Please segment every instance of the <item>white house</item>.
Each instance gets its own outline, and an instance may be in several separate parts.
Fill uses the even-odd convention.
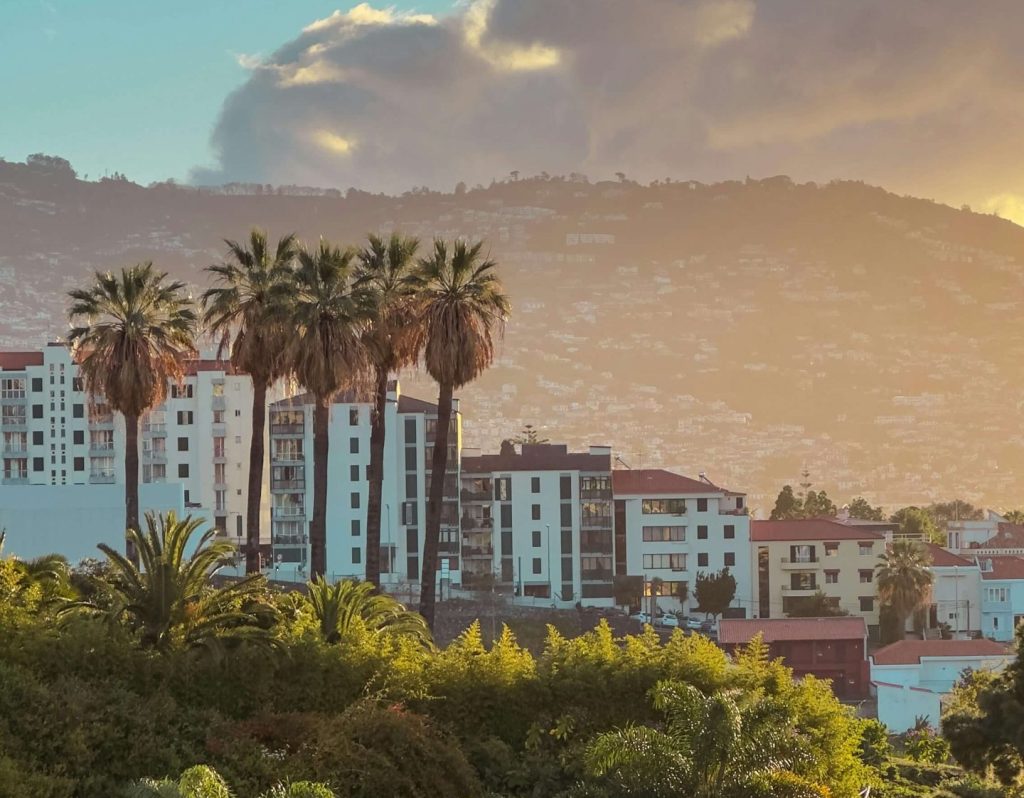
[[[704,478],[694,479],[660,469],[615,470],[612,481],[615,510],[615,533],[617,546],[624,543],[627,575],[643,575],[645,586],[654,578],[662,579],[660,606],[673,610],[686,610],[697,605],[692,596],[698,574],[716,572],[727,567],[736,581],[736,594],[732,605],[734,617],[750,617],[754,601],[750,541],[750,523],[744,495],[716,486]],[[684,584],[688,594],[687,600],[681,603],[677,597]]]
[[[934,576],[932,587],[931,608],[933,614],[930,625],[934,627],[941,623],[949,625],[955,636],[966,636],[981,629],[981,572],[977,561],[956,555],[933,543],[924,543],[932,559],[931,570]]]
[[[982,633],[986,636],[998,641],[1012,641],[1016,627],[1024,617],[1024,557],[1014,556],[983,556],[978,559],[981,577],[981,591]]]
[[[894,733],[902,733],[913,727],[917,717],[925,717],[934,726],[938,726],[943,701],[965,670],[1002,671],[1015,657],[1006,645],[984,639],[960,640],[916,640],[906,639],[880,649],[870,657],[871,682],[877,694],[878,718]]]

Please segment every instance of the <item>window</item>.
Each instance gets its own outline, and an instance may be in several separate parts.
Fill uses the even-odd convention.
[[[540,493],[540,477],[531,477],[531,493]]]
[[[350,454],[359,454],[359,439],[356,437],[352,437],[350,440]]]
[[[33,471],[38,472],[44,471],[45,466],[43,457],[33,457]]]
[[[789,546],[789,557],[788,562],[793,563],[813,563],[817,562],[816,551],[815,546],[807,544],[799,544]]]
[[[177,439],[177,451],[181,452],[185,452],[189,450],[189,441],[187,437],[179,436]]]
[[[743,509],[744,505],[744,497],[736,497],[735,502],[735,508],[738,510]]]
[[[189,478],[189,464],[179,464],[177,469],[179,478]]]
[[[25,407],[18,405],[5,405],[0,408],[0,420],[4,426],[23,425],[26,423]]]
[[[211,384],[212,397],[224,397],[224,383],[220,382]]]
[[[704,525],[698,525],[697,530],[697,538],[703,540],[708,539],[708,526]]]
[[[542,562],[541,558],[532,558],[532,568],[533,574],[542,574]]]
[[[276,460],[287,461],[300,461],[304,459],[303,443],[303,439],[273,439],[273,457]],[[223,452],[223,443],[224,439],[220,437],[221,449]],[[215,457],[217,446],[217,438],[215,438]]]
[[[642,512],[645,514],[669,514],[680,515],[686,513],[686,504],[684,499],[642,499]]]
[[[790,588],[793,590],[815,590],[817,587],[815,574],[811,573],[792,573],[790,576]]]
[[[91,457],[90,468],[91,476],[96,477],[109,478],[113,477],[114,471],[114,457]]]
[[[73,460],[73,465],[74,471],[80,472],[84,470],[84,457],[75,457]]]
[[[407,556],[407,578],[411,581],[420,579],[419,568],[419,561],[418,556]]]
[[[416,525],[418,522],[418,502],[414,500],[402,502],[401,509],[401,523],[404,525]]]
[[[873,580],[873,571],[869,569],[860,569],[859,572],[859,583],[871,583]]]
[[[18,480],[27,479],[28,475],[28,463],[27,458],[11,459],[4,458],[4,479],[14,479]]]
[[[226,490],[215,490],[215,512],[222,512],[226,511]]]
[[[0,381],[0,398],[24,398],[25,394],[25,378],[5,378]],[[41,379],[40,386],[38,390],[42,390]]]
[[[359,481],[359,465],[350,465],[350,481]]]
[[[839,580],[839,570],[825,570],[825,584],[837,584]]]
[[[580,558],[581,564],[581,575],[583,580],[594,579],[610,579],[612,575],[612,561],[611,557],[586,556]]]
[[[193,424],[193,411],[178,411],[176,415],[177,423],[180,425],[189,425]]]
[[[663,542],[667,541],[678,542],[685,542],[686,534],[686,526],[644,526],[642,530],[642,538],[644,542]]]
[[[735,553],[731,552],[725,552],[724,557],[724,565],[728,567],[735,566],[736,562]]]
[[[32,379],[31,384],[33,392],[41,392],[43,389],[43,382],[42,378],[36,377]],[[61,383],[64,384],[64,378],[62,374],[61,379]]]
[[[538,504],[533,504],[531,507],[531,516],[532,520],[540,520],[541,516],[541,506]]]
[[[657,569],[686,570],[686,553],[665,553],[663,554],[647,554],[643,555],[643,569]]]
[[[214,466],[214,484],[226,484],[226,465],[223,463],[216,463]]]
[[[357,426],[359,423],[359,407],[350,407],[348,411],[349,426]]]
[[[825,557],[834,557],[838,556],[839,542],[825,542],[824,547]]]
[[[218,458],[225,458],[225,438],[222,436],[213,437],[213,457]]]
[[[873,552],[873,543],[869,541],[867,542],[858,542],[859,554],[863,556],[870,556]]]
[[[1003,587],[994,588],[990,587],[985,589],[985,599],[987,602],[1000,603],[1004,603],[1008,601],[1008,588]]]
[[[724,539],[735,539],[735,525],[729,524],[724,526]]]
[[[414,443],[416,440],[417,427],[415,418],[406,418],[404,423],[405,437],[406,443]]]
[[[172,384],[171,389],[171,398],[193,398],[194,385],[190,384],[180,385],[176,384]]]
[[[32,417],[35,419],[42,419],[44,415],[44,409],[42,404],[33,404],[32,407]]]
[[[708,553],[698,553],[698,567],[708,567]]]
[[[510,501],[512,497],[511,478],[507,477],[503,477],[494,480],[495,499],[499,501]]]
[[[541,546],[541,532],[538,530],[532,530],[532,545],[536,548]]]
[[[225,423],[224,410],[214,410],[213,413],[212,423],[217,424],[221,424]]]
[[[351,534],[353,537],[357,537],[361,535],[361,528],[360,519],[352,519],[351,524]]]
[[[562,503],[560,506],[560,524],[562,528],[571,528],[573,523],[572,514],[572,505],[568,503]]]
[[[859,599],[860,612],[873,612],[874,606],[874,597],[870,596],[864,597],[862,595]]]
[[[572,498],[572,480],[571,476],[562,475],[559,480],[560,492],[560,500],[568,500]]]
[[[361,547],[352,547],[352,564],[361,564]]]
[[[3,432],[4,452],[9,453],[18,453],[27,451],[27,433],[23,432]]]
[[[508,503],[500,506],[500,524],[502,528],[510,529],[512,525],[512,507]]]
[[[32,434],[32,439],[33,445],[43,445],[44,441],[44,433],[41,431],[34,431]],[[73,444],[80,445],[84,443],[84,431],[78,430],[73,432]]]
[[[418,552],[418,530],[415,528],[406,529],[406,539],[407,537],[406,548],[409,553],[414,553]]]
[[[358,509],[360,506],[360,492],[352,492],[350,497],[351,501],[351,509]]]
[[[81,392],[83,389],[83,381],[81,377],[74,377],[72,380],[72,389],[77,392]]]
[[[708,498],[697,498],[697,512],[707,512],[708,508]]]

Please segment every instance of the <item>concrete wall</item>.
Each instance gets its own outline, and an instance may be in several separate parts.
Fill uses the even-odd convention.
[[[893,686],[878,684],[877,689],[878,719],[893,733],[902,733],[913,727],[918,716],[927,717],[932,726],[938,726],[941,713],[941,696],[937,693],[905,686]]]

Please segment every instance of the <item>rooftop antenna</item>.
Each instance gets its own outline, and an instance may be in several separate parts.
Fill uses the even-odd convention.
[[[616,455],[614,461],[621,465],[628,470],[631,470],[631,468],[620,456]]]

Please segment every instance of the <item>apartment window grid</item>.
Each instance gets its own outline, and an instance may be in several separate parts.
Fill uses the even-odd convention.
[[[642,499],[642,514],[659,514],[682,515],[686,513],[686,501],[683,499]]]
[[[25,378],[5,378],[0,381],[0,398],[8,399],[25,398]]]
[[[684,553],[662,553],[660,554],[643,554],[643,567],[645,570],[656,569],[666,569],[678,571],[686,571],[686,559],[687,555]]]
[[[642,538],[644,542],[685,542],[686,538],[686,526],[644,526],[642,529]]]

